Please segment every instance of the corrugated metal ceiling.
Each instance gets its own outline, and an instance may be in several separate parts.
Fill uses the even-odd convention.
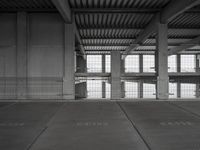
[[[114,50],[124,50],[126,46],[132,42],[150,22],[155,13],[165,7],[171,0],[69,0],[69,3],[72,9],[75,13],[75,20],[81,37],[84,45],[85,49],[89,51],[95,50],[99,51]],[[195,11],[189,11],[185,13],[179,15],[169,23],[169,29],[168,36],[173,44],[178,44],[186,40],[194,38],[200,35],[200,6],[194,7]],[[0,0],[0,10],[9,9],[55,9],[55,7],[51,1],[52,0]],[[144,44],[155,44],[155,32],[150,37]],[[91,11],[89,10],[94,10],[97,9],[97,12]],[[84,12],[80,12],[80,10],[87,10]],[[135,9],[139,11],[131,11]],[[114,10],[118,8],[118,11]],[[104,12],[103,10],[108,9]],[[99,13],[98,10],[101,10]]]
[[[22,9],[31,9],[36,8],[34,9],[43,8],[55,8],[55,7],[51,1],[52,0],[0,0],[0,9],[19,9],[17,8]]]
[[[69,0],[70,4],[72,8],[162,8],[171,0]]]

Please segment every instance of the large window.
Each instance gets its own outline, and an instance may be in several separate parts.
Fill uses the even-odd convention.
[[[125,82],[125,98],[138,98],[138,83],[136,82]]]
[[[87,72],[102,72],[102,56],[100,55],[87,55]]]
[[[156,98],[156,94],[155,96],[156,92],[156,88],[155,90],[156,87],[155,84],[151,84],[145,83],[143,85],[143,97],[146,98]]]
[[[139,55],[128,55],[125,59],[125,72],[139,72]]]
[[[105,58],[105,71],[108,73],[112,72],[111,71],[111,61],[110,57],[111,59],[110,55],[106,55]]]
[[[110,84],[106,82],[105,84],[106,88],[106,95],[105,93],[106,98],[110,98],[111,96],[111,85]]]
[[[177,59],[176,55],[171,55],[173,56],[169,56],[168,59],[168,72],[177,72]]]
[[[169,83],[169,98],[177,98],[177,83]]]
[[[195,98],[196,96],[196,84],[191,84],[181,83],[181,98]]]
[[[143,72],[155,72],[155,56],[153,55],[143,55]]]
[[[181,72],[195,72],[196,65],[195,60],[196,56],[195,58],[195,55],[181,55]]]
[[[87,80],[87,98],[102,98],[102,81],[100,80]]]

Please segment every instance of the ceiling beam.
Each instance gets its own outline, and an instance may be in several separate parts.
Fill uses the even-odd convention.
[[[57,9],[60,13],[66,23],[72,23],[72,14],[71,9],[67,0],[52,0],[52,1]],[[78,48],[83,55],[84,60],[86,58],[85,55],[85,50],[83,46],[82,47],[82,43],[81,38],[76,25],[75,26],[75,34],[77,41],[78,39],[79,44]]]
[[[197,5],[200,4],[200,0],[174,0],[176,1],[171,1],[161,12],[161,17],[160,19],[161,23],[167,23],[169,22],[179,15]]]
[[[108,43],[110,42],[106,43],[97,42],[95,43],[83,44],[83,46],[128,46],[131,44],[127,43],[121,43],[123,44],[119,43]],[[146,43],[145,45],[145,43],[139,46],[156,46],[156,44],[154,43]],[[168,46],[180,46],[180,43],[176,42],[178,43],[168,43]]]
[[[77,41],[78,39],[79,46],[78,44],[78,49],[79,49],[84,59],[86,59],[86,54],[83,44],[82,46],[82,41],[78,30],[76,26],[75,27],[75,34]]]
[[[75,8],[71,10],[75,13],[155,13],[160,11],[160,9],[152,9],[136,8]]]
[[[69,5],[68,0],[52,0],[53,3],[57,9],[60,13],[66,23],[71,23],[72,21],[72,15],[71,10]]]
[[[150,9],[144,8],[74,8],[71,10],[75,13],[87,13],[85,14],[90,13],[156,13],[161,11],[163,9],[156,8],[152,9],[151,7]],[[199,13],[200,11],[199,9],[198,9],[191,9],[184,12],[188,13],[192,13],[190,12]]]
[[[137,28],[128,26],[118,27],[114,26],[116,27],[78,27],[79,30],[143,30],[146,28]],[[192,31],[190,30],[199,31],[199,28],[189,27],[177,27],[169,26],[168,29],[174,31],[185,30]]]
[[[15,13],[16,12],[20,12],[18,11],[23,12],[51,12],[49,13],[53,12],[51,13],[57,13],[58,12],[57,9],[51,8],[1,8],[0,11],[2,13],[4,13],[9,12],[7,13],[11,12]]]
[[[136,49],[138,46],[138,44],[142,44],[152,33],[156,31],[156,27],[158,22],[164,23],[168,23],[170,21],[175,17],[180,14],[189,9],[200,3],[200,0],[188,0],[182,1],[184,0],[178,0],[174,1],[171,1],[161,12],[156,14],[144,30],[136,39],[134,42],[134,46],[130,45],[125,51],[123,54],[123,59],[132,51]]]
[[[200,36],[198,37],[193,39],[189,41],[184,43],[185,44],[181,44],[181,45],[170,49],[168,53],[168,55],[171,55],[176,54],[182,51],[193,47],[200,44]]]

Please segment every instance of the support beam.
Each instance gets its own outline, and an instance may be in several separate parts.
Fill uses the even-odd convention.
[[[138,96],[139,98],[143,98],[143,81],[138,81]]]
[[[139,44],[132,44],[123,52],[122,59],[125,59],[128,54],[132,51],[138,48],[139,46]]]
[[[106,82],[103,81],[102,84],[102,98],[106,98]]]
[[[112,51],[111,54],[111,98],[112,100],[116,100],[121,98],[121,55],[120,51]]]
[[[71,8],[70,8],[68,0],[52,0],[52,1],[57,9],[60,13],[66,23],[71,23],[73,19],[72,16]],[[83,55],[84,60],[86,58],[85,54],[86,56],[85,50],[82,44],[82,42],[77,28],[75,25],[75,34],[77,39],[79,43],[79,44],[78,48]]]
[[[17,98],[20,99],[26,98],[27,92],[27,26],[28,28],[27,21],[27,13],[25,12],[20,12],[18,13],[17,14]]]
[[[121,59],[121,72],[122,74],[125,73],[125,60],[123,59]]]
[[[163,23],[167,23],[172,20],[172,19],[178,15],[200,3],[200,0],[191,0],[185,1],[181,0],[177,0],[175,1],[171,1],[161,12],[156,14],[145,29],[142,32],[134,42],[134,44],[143,44],[146,39],[154,32],[156,31],[156,24],[160,22]],[[125,50],[124,54],[123,59],[132,51],[133,51],[138,47],[132,47],[131,45]]]
[[[167,23],[169,22],[182,13],[186,11],[199,4],[200,4],[200,0],[174,0],[176,1],[171,1],[161,12],[161,23]]]
[[[193,39],[179,46],[172,48],[169,50],[168,55],[173,55],[178,53],[182,51],[193,47],[200,44],[200,36],[198,37]]]
[[[125,98],[125,82],[121,82],[121,98]]]
[[[158,24],[157,29],[158,27],[157,36],[157,43],[156,60],[156,64],[157,84],[156,88],[157,90],[156,94],[156,98],[159,99],[163,100],[168,99],[168,88],[169,84],[168,69],[168,60],[167,37],[168,34],[167,29],[167,24]]]
[[[86,53],[83,45],[82,42],[79,32],[77,28],[77,26],[75,26],[75,32],[76,38],[79,44],[78,48],[82,55],[85,60],[86,58]]]
[[[76,13],[90,14],[93,13],[156,13],[160,12],[162,8],[161,9],[155,8],[154,9],[150,8],[73,8],[72,11],[74,11]],[[190,13],[192,12],[199,13],[200,11],[197,7],[197,9],[186,10],[188,11],[185,12]]]
[[[104,57],[106,57],[104,53],[102,56],[102,73],[105,73],[106,71],[106,58]]]
[[[60,13],[66,23],[71,23],[72,21],[72,17],[71,10],[69,5],[68,0],[52,0],[53,3],[57,9]]]
[[[200,71],[200,55],[196,55],[196,72],[199,73]],[[199,98],[200,98],[200,84],[198,81],[196,84],[196,97]]]
[[[64,32],[65,37],[65,41],[64,58],[64,67],[63,72],[64,70],[63,79],[63,99],[75,99],[75,76],[74,78],[75,70],[75,62],[74,58],[75,42],[74,23],[70,24],[65,24],[65,34]]]
[[[86,60],[82,58],[84,57],[80,56],[77,56],[76,62],[77,66],[76,64],[77,68],[77,71],[75,72],[80,73],[86,73],[86,68],[87,68],[86,64]]]

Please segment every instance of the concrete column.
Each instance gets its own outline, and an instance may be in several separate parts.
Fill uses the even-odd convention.
[[[75,85],[76,97],[77,98],[86,98],[87,96],[87,91],[86,90],[87,86],[86,82],[80,82],[82,83],[78,83]]]
[[[17,74],[17,97],[18,99],[22,99],[26,98],[27,92],[27,36],[27,26],[28,28],[27,21],[27,13],[23,12],[18,12],[17,15],[17,44],[16,42],[17,48],[17,56],[16,54],[17,60],[17,70],[16,68]]]
[[[181,71],[181,59],[180,54],[177,54],[177,72],[180,73]]]
[[[121,73],[125,73],[125,59],[121,59]]]
[[[105,73],[106,71],[106,58],[104,57],[106,57],[103,53],[102,58],[102,73]],[[106,84],[103,80],[102,83],[102,98],[106,98]]]
[[[86,71],[86,60],[81,56],[77,56],[76,63],[77,68],[76,72],[81,73],[87,72]]]
[[[102,81],[102,98],[106,98],[106,82],[104,81]]]
[[[139,91],[138,96],[139,98],[143,98],[143,81],[140,80],[138,83],[138,93]],[[139,54],[139,73],[143,73],[143,55],[141,54]]]
[[[143,98],[143,81],[139,81],[138,84],[138,93],[139,91],[138,96],[139,98]]]
[[[139,72],[142,73],[143,73],[143,55],[141,53],[139,56]]]
[[[63,99],[75,99],[75,79],[74,75],[75,71],[75,62],[74,58],[75,44],[75,34],[74,23],[70,24],[65,24],[65,32],[64,30],[65,40],[64,57],[64,63],[63,80]]]
[[[180,73],[181,71],[181,59],[180,54],[177,54],[177,72]],[[180,80],[178,80],[177,85],[177,98],[181,98],[181,84]]]
[[[200,55],[196,55],[196,72],[199,73],[200,71],[200,63],[199,65],[200,61]],[[197,81],[196,88],[196,97],[199,98],[200,98],[200,83],[198,82]]]
[[[125,98],[125,82],[121,82],[121,98]]]
[[[157,80],[157,84],[156,89],[157,87],[156,98],[159,99],[168,99],[169,96],[168,95],[169,92],[168,91],[169,82],[168,71],[168,48],[167,37],[168,33],[167,28],[167,24],[160,24],[159,22],[158,26],[157,35],[157,45],[156,64]]]
[[[181,84],[179,80],[177,83],[177,98],[181,98]]]
[[[105,55],[102,55],[102,73],[105,73],[106,71],[106,61],[105,63],[106,60]]]
[[[112,51],[111,54],[111,99],[116,100],[121,98],[121,55],[120,51]]]

